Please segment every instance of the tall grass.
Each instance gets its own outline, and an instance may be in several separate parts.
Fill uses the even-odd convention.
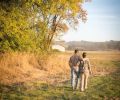
[[[60,82],[65,80],[69,80],[70,69],[68,63],[69,59],[72,54],[71,52],[62,53],[58,52],[59,53],[45,54],[46,55],[40,54],[23,53],[19,53],[17,52],[15,53],[11,53],[1,54],[0,57],[0,76],[1,83],[8,84],[20,82],[30,81],[35,80],[40,80],[49,83],[55,83]],[[105,75],[116,71],[117,70],[116,65],[116,63],[119,63],[120,59],[120,52],[115,52],[117,53],[111,52],[87,52],[91,62],[93,74],[94,76],[99,75]]]
[[[69,82],[70,74],[70,69],[68,63],[69,58],[72,54],[71,52],[67,52],[65,53],[54,53],[47,55],[38,55],[26,53],[9,53],[2,55],[0,55],[0,99],[3,100],[120,100],[120,81],[119,83],[120,77],[120,52],[87,52],[91,62],[93,75],[89,78],[89,81],[88,88],[85,92],[75,91],[73,92]]]

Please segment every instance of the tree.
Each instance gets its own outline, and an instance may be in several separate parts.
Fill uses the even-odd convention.
[[[15,50],[23,51],[21,50],[37,50],[35,49],[44,50],[49,50],[52,42],[55,38],[66,31],[67,31],[69,26],[76,26],[79,22],[79,20],[86,21],[86,11],[83,10],[82,6],[83,0],[3,0],[1,1],[0,2],[0,46],[1,50],[0,51],[12,50],[16,51]]]
[[[36,46],[34,41],[32,41],[36,38],[35,37],[34,31],[30,28],[30,21],[29,23],[28,19],[33,16],[31,15],[30,17],[30,13],[28,11],[27,7],[24,6],[26,5],[24,5],[18,0],[19,1],[15,0],[2,0],[4,1],[0,1],[0,51],[4,51],[2,52],[9,51],[13,51],[11,50],[16,51],[16,50],[21,51],[30,51],[34,49],[32,48],[37,48],[34,46]]]
[[[33,3],[34,6],[37,6],[38,9],[39,17],[38,23],[41,22],[45,25],[47,30],[46,31],[44,39],[45,37],[45,43],[47,47],[47,50],[50,46],[50,45],[56,36],[60,35],[59,34],[64,32],[68,30],[69,25],[73,27],[74,26],[78,24],[79,22],[79,20],[86,21],[86,15],[87,15],[85,10],[83,10],[82,6],[83,0],[37,0],[33,1]]]

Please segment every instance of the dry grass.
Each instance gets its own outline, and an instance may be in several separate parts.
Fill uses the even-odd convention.
[[[72,55],[72,52],[68,52],[64,53],[55,53],[47,56],[46,54],[43,58],[43,55],[38,55],[22,53],[15,53],[0,55],[0,79],[2,84],[8,84],[22,82],[38,80],[49,83],[55,83],[70,79],[69,78],[69,76],[70,70],[68,64],[69,57]],[[92,67],[93,73],[95,75],[105,75],[113,72],[117,70],[117,68],[115,68],[115,66],[114,62],[118,61],[119,63],[120,59],[120,52],[117,51],[115,52],[108,51],[106,52],[95,51],[95,52],[88,51],[88,56],[90,59]]]
[[[20,82],[23,82],[32,80],[42,76],[45,72],[45,71],[41,65],[45,65],[41,63],[43,62],[42,60],[40,61],[37,56],[33,55],[33,54],[17,53],[10,53],[12,54],[7,54],[1,55],[0,64],[0,77],[1,83],[8,84]]]
[[[77,91],[73,91],[70,85],[69,79],[70,75],[70,70],[68,64],[69,57],[72,55],[72,52],[61,53],[57,53],[51,54],[47,56],[30,54],[22,53],[16,53],[0,55],[0,100],[120,100],[120,81],[119,83],[120,77],[120,52],[110,52],[112,51],[106,52],[99,52],[101,51],[93,52],[87,51],[92,65],[93,77],[90,77],[89,80],[88,89],[84,92]],[[14,83],[16,84],[11,84]],[[53,83],[55,84],[50,84]]]

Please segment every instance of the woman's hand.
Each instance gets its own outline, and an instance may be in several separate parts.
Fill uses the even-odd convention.
[[[79,66],[80,64],[80,62],[78,62],[76,66]]]

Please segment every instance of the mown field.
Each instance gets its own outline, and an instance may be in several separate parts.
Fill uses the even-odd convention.
[[[3,74],[6,79],[0,78],[2,79],[0,83],[0,99],[3,100],[120,100],[120,52],[116,51],[103,51],[105,52],[99,51],[88,51],[88,56],[90,59],[92,67],[93,75],[90,76],[89,80],[88,89],[84,92],[80,92],[79,90],[73,91],[70,85],[69,77],[70,77],[68,62],[69,58],[72,54],[72,52],[60,53],[56,53],[52,54],[44,65],[41,69],[37,67],[38,70],[32,68],[34,75],[39,76],[34,78],[33,78],[32,73],[33,72],[29,70],[30,75],[26,76],[28,80],[24,77],[20,79],[17,78],[17,73],[14,72],[16,76],[15,78],[11,78],[12,74],[10,74],[11,76],[6,78],[4,72]],[[8,74],[11,72],[12,73],[11,69],[8,67],[11,65],[9,64],[4,67],[5,70],[5,68],[10,70]],[[35,65],[37,64],[33,63],[35,64],[31,64],[36,68]],[[4,77],[0,73],[0,77]],[[0,69],[2,70],[3,65]],[[32,78],[29,79],[29,77],[32,77]],[[23,66],[24,64],[21,66],[24,68]],[[28,66],[27,64],[27,68],[29,68]],[[12,65],[15,63],[10,64]],[[18,73],[21,74],[22,76],[22,73]],[[10,80],[8,79],[7,78],[10,78]],[[44,74],[43,72],[44,69]],[[41,74],[43,75],[38,75]]]

